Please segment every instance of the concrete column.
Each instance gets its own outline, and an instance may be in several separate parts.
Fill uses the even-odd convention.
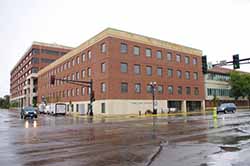
[[[182,112],[185,113],[187,112],[186,101],[187,100],[183,100],[182,103]]]
[[[201,111],[204,112],[205,112],[205,100],[202,100],[201,103]]]

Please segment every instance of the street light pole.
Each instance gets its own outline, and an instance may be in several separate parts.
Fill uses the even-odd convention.
[[[153,107],[153,114],[157,114],[157,109],[155,103],[155,94],[156,86],[156,82],[150,82],[151,89],[152,95],[153,105],[152,103]]]

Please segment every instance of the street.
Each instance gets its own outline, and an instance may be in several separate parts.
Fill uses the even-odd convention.
[[[178,166],[188,165],[191,166],[232,166],[245,166],[250,165],[250,111],[238,111],[234,114],[219,114],[217,119],[213,119],[212,115],[182,115],[174,116],[146,117],[116,118],[107,118],[95,117],[92,119],[85,117],[61,116],[39,115],[38,119],[33,119],[26,120],[20,119],[19,112],[15,110],[0,110],[0,161],[1,165],[15,165],[31,166],[36,165],[43,166],[78,166],[82,165],[113,166],[117,165]]]

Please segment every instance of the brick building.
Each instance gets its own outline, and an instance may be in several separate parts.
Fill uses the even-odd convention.
[[[122,31],[110,28],[108,28],[103,31],[74,49],[61,58],[46,67],[38,72],[38,99],[40,103],[45,98],[48,103],[63,102],[68,104],[68,111],[75,112],[86,113],[89,101],[88,90],[86,87],[82,87],[70,84],[60,81],[56,81],[55,85],[49,85],[50,75],[56,75],[56,78],[78,80],[88,80],[93,79],[95,95],[94,110],[94,114],[99,114],[103,113],[110,114],[125,114],[142,112],[143,113],[147,110],[152,110],[152,95],[150,91],[149,83],[153,81],[157,83],[157,89],[156,96],[158,112],[171,108],[175,108],[180,111],[185,111],[204,110],[205,101],[204,88],[204,79],[201,68],[201,61],[202,51],[200,50],[152,38],[132,33]]]
[[[71,47],[64,46],[56,44],[51,44],[39,42],[33,42],[33,43],[24,54],[13,68],[11,71],[10,76],[11,74],[10,81],[10,95],[11,93],[10,100],[12,102],[17,102],[20,107],[31,105],[37,102],[37,82],[38,84],[37,78],[37,74],[39,70],[40,70],[57,59],[61,57],[72,49]]]

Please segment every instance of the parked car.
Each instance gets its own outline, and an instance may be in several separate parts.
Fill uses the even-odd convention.
[[[217,109],[217,113],[221,112],[226,113],[230,112],[234,113],[235,112],[237,108],[235,104],[233,103],[224,103],[220,105]]]
[[[37,118],[38,116],[37,115],[37,111],[33,108],[35,107],[24,107],[23,110],[22,108],[20,113],[21,119],[26,119],[28,117],[33,118]]]

